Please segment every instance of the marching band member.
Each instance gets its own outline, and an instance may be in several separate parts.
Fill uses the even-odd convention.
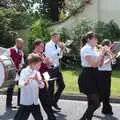
[[[110,104],[110,98],[111,84],[111,80],[112,68],[111,64],[112,66],[112,60],[113,62],[112,58],[112,54],[110,50],[111,42],[110,40],[106,39],[102,41],[101,45],[104,47],[108,47],[109,51],[104,58],[104,62],[105,61],[108,59],[110,60],[106,63],[102,63],[104,64],[100,66],[99,69],[99,74],[100,82],[99,80],[100,84],[99,82],[100,88],[100,95],[101,99],[103,102],[103,106],[102,113],[104,114],[108,114],[112,115],[113,114],[112,110],[112,106]]]
[[[85,93],[83,94],[87,95],[88,107],[82,118],[79,120],[91,120],[94,112],[100,105],[99,97],[98,82],[99,82],[98,77],[98,67],[101,63],[102,59],[103,60],[105,52],[105,50],[102,50],[101,54],[98,56],[97,52],[95,48],[95,47],[97,43],[97,38],[96,33],[92,32],[88,32],[86,35],[84,40],[83,41],[84,45],[81,49],[80,54],[81,58],[81,62],[82,68],[81,73],[79,77],[78,82],[80,90],[80,92]]]
[[[46,44],[45,48],[45,52],[46,56],[50,57],[52,60],[54,66],[53,71],[54,71],[52,75],[51,76],[52,78],[55,77],[57,78],[56,82],[57,86],[57,90],[55,93],[54,89],[54,85],[55,81],[49,81],[49,89],[52,100],[52,104],[55,109],[60,110],[62,109],[57,105],[59,104],[57,104],[60,97],[65,87],[65,85],[62,74],[60,71],[59,67],[60,63],[59,60],[60,62],[60,54],[63,49],[64,49],[64,45],[62,44],[60,44],[60,35],[57,33],[53,33],[51,36],[51,40]]]
[[[14,47],[9,48],[8,54],[9,58],[10,56],[13,61],[15,65],[17,73],[18,71],[19,73],[22,68],[24,63],[24,55],[22,50],[24,43],[23,39],[21,38],[17,38],[16,41],[16,43]],[[15,86],[13,85],[11,86],[7,89],[6,107],[9,108],[13,107],[12,106],[12,99],[13,91]],[[19,107],[20,104],[20,89],[18,89],[18,100],[17,103]]]
[[[51,100],[49,91],[48,90],[48,83],[44,81],[43,80],[44,88],[41,88],[39,89],[40,93],[39,91],[40,95],[39,93],[39,98],[41,102],[41,104],[48,117],[48,120],[56,120],[56,118],[54,114],[53,113]],[[34,43],[34,48],[35,48],[33,52],[34,53],[39,55],[42,61],[40,68],[40,70],[39,70],[41,74],[41,75],[45,72],[47,72],[49,63],[48,58],[49,60],[49,58],[45,56],[44,51],[44,44],[40,41],[42,40],[35,40]]]
[[[21,71],[19,83],[19,87],[21,88],[21,92],[20,103],[21,104],[19,109],[14,118],[14,120],[26,120],[30,117],[29,116],[31,112],[35,120],[43,120],[43,118],[41,114],[40,107],[38,102],[39,94],[39,87],[44,87],[41,81],[42,81],[42,78],[39,72],[38,71],[40,67],[41,63],[41,57],[40,59],[39,55],[35,54],[30,54],[28,57],[28,66]]]

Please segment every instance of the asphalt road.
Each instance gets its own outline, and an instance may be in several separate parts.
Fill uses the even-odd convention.
[[[87,103],[85,102],[78,101],[64,100],[60,100],[59,102],[59,106],[62,107],[62,111],[56,114],[55,113],[57,120],[79,120],[85,110],[87,106]],[[105,116],[102,114],[101,113],[101,107],[96,111],[94,115],[93,120],[120,120],[120,104],[112,104],[113,108],[114,115],[112,116]],[[6,110],[5,103],[6,96],[4,95],[0,95],[0,120],[13,120],[13,118],[17,110],[18,109],[13,108],[15,109],[10,110]],[[42,113],[44,118],[44,120],[47,120],[46,114],[44,112],[42,108],[40,109],[42,109]],[[14,95],[13,105],[15,106],[16,104],[16,98]],[[30,115],[29,120],[34,120],[32,116],[33,115]]]

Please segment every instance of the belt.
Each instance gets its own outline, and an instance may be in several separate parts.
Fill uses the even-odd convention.
[[[59,69],[59,66],[57,66],[52,69]]]
[[[90,67],[82,67],[83,70],[87,70],[92,71],[92,70],[97,71],[98,70],[97,66],[96,68]]]

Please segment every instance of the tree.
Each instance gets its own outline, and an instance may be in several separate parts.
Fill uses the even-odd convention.
[[[101,22],[102,21],[97,22],[97,24],[95,26],[95,30],[98,34],[99,40],[102,41],[104,39],[110,39],[112,41],[119,41],[120,39],[120,29],[116,22],[112,20],[107,23]]]
[[[65,5],[65,0],[43,0],[40,4],[39,2],[38,12],[40,12],[43,17],[46,17],[52,20],[53,21],[59,21],[59,17],[61,8]]]
[[[0,7],[7,7],[7,2],[8,4],[7,0],[1,0],[0,3]]]
[[[52,20],[55,21],[59,21],[59,17],[61,9],[65,4],[65,0],[50,0],[50,15]]]
[[[9,47],[13,45],[14,43],[14,41],[18,34],[16,31],[16,30],[25,29],[29,26],[26,25],[29,25],[29,20],[31,19],[27,19],[30,17],[27,14],[19,12],[15,10],[8,9],[2,8],[0,8],[0,37],[1,35],[0,42],[0,46],[7,47]]]
[[[1,0],[0,2],[0,6],[7,8],[9,8],[14,9],[18,11],[25,12],[25,11],[29,13],[35,13],[39,14],[44,17],[47,17],[53,21],[59,21],[59,17],[61,8],[64,6],[65,2],[65,0]]]
[[[30,53],[33,48],[33,41],[37,39],[40,39],[44,42],[48,41],[50,38],[50,29],[49,31],[47,27],[49,27],[47,25],[49,24],[47,20],[40,18],[39,20],[35,21],[32,25],[31,31],[29,35],[29,42],[28,40],[29,48]]]

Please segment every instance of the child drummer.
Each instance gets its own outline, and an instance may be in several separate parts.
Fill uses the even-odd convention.
[[[14,118],[14,120],[26,120],[30,117],[29,116],[31,112],[35,120],[43,120],[43,118],[41,114],[40,107],[38,102],[39,88],[40,87],[44,86],[41,81],[42,79],[40,73],[37,71],[40,69],[41,61],[41,60],[39,56],[40,55],[34,54],[33,53],[28,56],[28,65],[25,69],[24,68],[21,72],[19,83],[19,85],[21,89],[21,96],[20,103],[21,105],[17,113]]]

